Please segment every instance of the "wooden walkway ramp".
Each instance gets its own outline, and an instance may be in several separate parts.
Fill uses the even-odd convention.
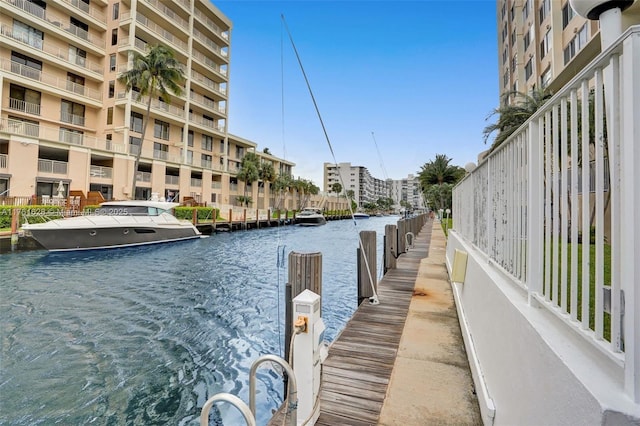
[[[379,305],[370,305],[366,300],[360,305],[342,332],[330,346],[328,358],[324,361],[320,400],[320,416],[315,425],[337,426],[341,425],[360,426],[377,424],[394,364],[412,296],[421,259],[427,257],[431,238],[432,222],[428,220],[418,235],[413,248],[398,258],[396,269],[388,271],[378,285]]]

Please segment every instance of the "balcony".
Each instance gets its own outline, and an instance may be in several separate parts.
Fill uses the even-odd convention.
[[[68,162],[59,161],[55,160],[42,159],[38,159],[38,172],[53,174],[63,175],[67,175],[68,167]]]
[[[143,2],[149,5],[160,14],[175,26],[175,27],[187,32],[189,27],[189,22],[178,15],[172,10],[164,4],[157,0],[146,0]]]
[[[192,51],[192,58],[208,68],[218,74],[225,80],[227,76],[227,70],[202,53],[198,50],[194,48]]]
[[[206,28],[210,29],[213,33],[217,35],[222,39],[228,42],[229,37],[227,31],[222,31],[220,27],[214,22],[203,12],[195,7],[195,11],[194,15],[204,24]]]
[[[180,177],[179,176],[169,175],[165,175],[165,183],[166,185],[179,186]]]
[[[194,27],[193,32],[193,37],[209,49],[225,60],[228,60],[228,52],[213,41],[200,31]]]
[[[195,70],[191,70],[191,79],[196,82],[205,87],[211,90],[226,99],[226,88],[217,83]]]
[[[220,181],[212,181],[211,185],[211,189],[221,189],[222,187],[222,185]]]
[[[168,152],[166,151],[158,150],[154,150],[153,153],[153,158],[166,161],[168,158]]]
[[[136,181],[139,182],[145,182],[150,183],[151,181],[151,176],[152,176],[151,172],[147,172],[139,171],[136,174]]]
[[[61,114],[60,121],[67,123],[73,124],[79,126],[84,126],[85,122],[85,118],[86,117],[62,111],[61,110]]]
[[[183,107],[179,107],[160,101],[154,98],[151,103],[152,109],[163,112],[169,115],[176,117],[180,119],[184,119],[185,112]],[[140,96],[140,93],[136,91],[131,91],[132,102],[146,109],[148,101],[148,97],[144,96]],[[117,96],[118,99],[126,99],[128,94],[127,92],[119,92]]]
[[[189,117],[190,124],[191,123],[207,129],[213,130],[224,133],[224,126],[218,123],[214,120],[209,119],[202,116],[198,116],[190,112]]]
[[[106,24],[105,14],[99,9],[79,0],[61,0],[64,2],[71,5],[76,9],[104,24]]]
[[[0,154],[0,169],[6,169],[8,166],[8,155],[6,154]]]
[[[192,187],[196,187],[201,188],[202,186],[202,179],[195,178],[191,178],[190,181],[191,188]]]
[[[90,168],[90,177],[111,179],[113,176],[113,168],[109,167],[93,165],[91,165]]]
[[[82,97],[88,98],[95,101],[102,101],[102,93],[99,91],[62,79],[41,71],[4,58],[0,58],[0,70],[13,74],[15,76],[25,77],[31,80],[39,82],[50,87],[68,92],[72,92]],[[23,78],[18,78],[18,81],[23,82]]]
[[[179,52],[187,52],[187,44],[175,36],[170,32],[151,21],[141,14],[137,12],[136,17],[136,21],[142,26],[148,29],[148,30],[167,42],[173,45],[175,49]]]
[[[22,136],[37,138],[53,142],[58,142],[66,144],[80,145],[89,148],[111,152],[126,153],[126,147],[123,143],[119,143],[103,139],[99,139],[94,136],[86,135],[67,131],[58,127],[50,127],[18,120],[10,119],[0,119],[0,133],[4,133]]]
[[[13,98],[9,98],[9,109],[23,112],[27,114],[36,115],[40,115],[41,108],[40,104],[31,103],[21,100]]]
[[[104,40],[90,34],[86,31],[80,28],[70,24],[67,28],[63,28],[63,22],[68,22],[68,16],[59,15],[54,12],[48,11],[27,0],[1,0],[5,3],[11,5],[15,9],[25,12],[30,15],[46,22],[88,43],[93,46],[103,50],[105,46]]]
[[[2,25],[0,28],[0,34],[33,48],[40,50],[44,53],[50,55],[51,58],[61,60],[67,62],[70,67],[75,69],[79,66],[89,71],[102,75],[102,67],[97,63],[90,61],[83,57],[78,56],[70,57],[68,49],[62,49],[52,45],[52,43],[44,42],[40,39],[33,39],[26,34],[18,32],[14,32],[10,26],[6,25]]]

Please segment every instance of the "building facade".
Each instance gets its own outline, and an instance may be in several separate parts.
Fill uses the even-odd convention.
[[[363,207],[366,203],[374,203],[380,198],[390,198],[388,182],[384,180],[378,179],[372,176],[366,167],[358,166],[353,166],[348,162],[343,163],[324,163],[324,171],[323,184],[324,192],[331,193],[333,185],[337,183],[341,185],[342,189],[341,194],[346,194],[351,190],[353,193],[353,198],[359,207]]]
[[[152,193],[181,201],[190,198],[201,203],[231,203],[245,190],[235,177],[243,156],[251,150],[273,164],[276,172],[292,174],[293,163],[257,151],[255,143],[228,133],[229,73],[232,22],[207,0],[146,1],[82,0],[43,1],[39,0],[0,0],[0,195],[23,196],[54,195],[62,181],[65,192],[100,193],[106,199],[149,198]],[[181,95],[173,96],[169,104],[152,98],[146,134],[142,134],[148,99],[140,97],[136,90],[128,91],[116,80],[119,75],[131,67],[134,50],[144,55],[152,45],[165,45],[173,50],[185,76]],[[259,196],[259,184],[252,189],[253,200],[264,200],[260,208],[267,208],[270,195]],[[135,195],[130,193],[134,172],[137,178]],[[142,158],[134,171],[135,156],[140,149]]]
[[[410,174],[405,178],[397,180],[389,179],[388,182],[388,186],[390,189],[390,196],[394,202],[394,210],[398,211],[402,211],[406,209],[415,210],[423,210],[426,208],[419,178],[411,174]]]
[[[499,67],[498,71],[500,99],[508,92],[513,91],[528,93],[537,88],[547,89],[554,93],[568,82],[602,51],[600,45],[599,21],[588,20],[576,14],[571,7],[568,0],[497,0],[498,47]],[[623,29],[640,21],[640,1],[623,12]]]

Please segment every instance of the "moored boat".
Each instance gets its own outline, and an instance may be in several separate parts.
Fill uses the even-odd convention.
[[[300,211],[296,216],[295,223],[301,226],[317,226],[326,224],[326,219],[320,210],[315,208],[311,208],[307,207]]]
[[[354,218],[357,219],[367,219],[370,217],[369,214],[361,212],[355,212],[353,215]]]
[[[52,220],[44,223],[23,225],[24,230],[49,251],[67,251],[115,248],[169,242],[199,238],[203,235],[190,221],[177,219],[173,214],[173,209],[180,203],[160,201],[131,200],[103,202],[93,214]]]

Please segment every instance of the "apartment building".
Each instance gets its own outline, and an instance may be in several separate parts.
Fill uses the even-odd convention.
[[[335,183],[339,183],[342,187],[342,193],[345,194],[349,191],[353,191],[354,200],[361,208],[365,203],[375,202],[380,198],[389,198],[389,189],[387,181],[375,178],[370,173],[366,167],[358,166],[353,166],[348,162],[343,163],[324,163],[324,168],[323,185],[324,191],[328,193],[332,192],[332,187]]]
[[[503,94],[513,91],[527,93],[536,88],[547,88],[553,93],[563,86],[585,67],[601,50],[600,44],[599,21],[588,20],[576,14],[571,7],[568,0],[497,0],[497,14],[499,57],[499,90],[501,100]],[[623,11],[623,29],[640,22],[640,1]]]
[[[66,191],[99,192],[107,199],[147,198],[153,193],[182,201],[188,196],[199,202],[232,202],[244,189],[235,177],[244,153],[256,150],[256,143],[228,134],[229,70],[232,23],[210,1],[204,0],[55,0],[0,0],[0,195],[23,196],[56,194],[61,181]],[[185,76],[182,94],[165,103],[158,99],[151,99],[151,117],[144,136],[142,130],[148,101],[134,90],[128,91],[116,80],[119,74],[130,68],[133,50],[144,54],[150,45],[169,45],[180,64]],[[263,160],[272,162],[277,171],[290,174],[295,164],[264,154]],[[130,193],[134,172],[137,178],[135,195]],[[135,156],[141,150],[139,166],[134,170]]]
[[[415,210],[422,210],[426,208],[419,178],[410,173],[407,177],[399,180],[388,179],[388,186],[390,189],[390,196],[394,202],[394,209],[397,211],[401,211],[405,206]]]

